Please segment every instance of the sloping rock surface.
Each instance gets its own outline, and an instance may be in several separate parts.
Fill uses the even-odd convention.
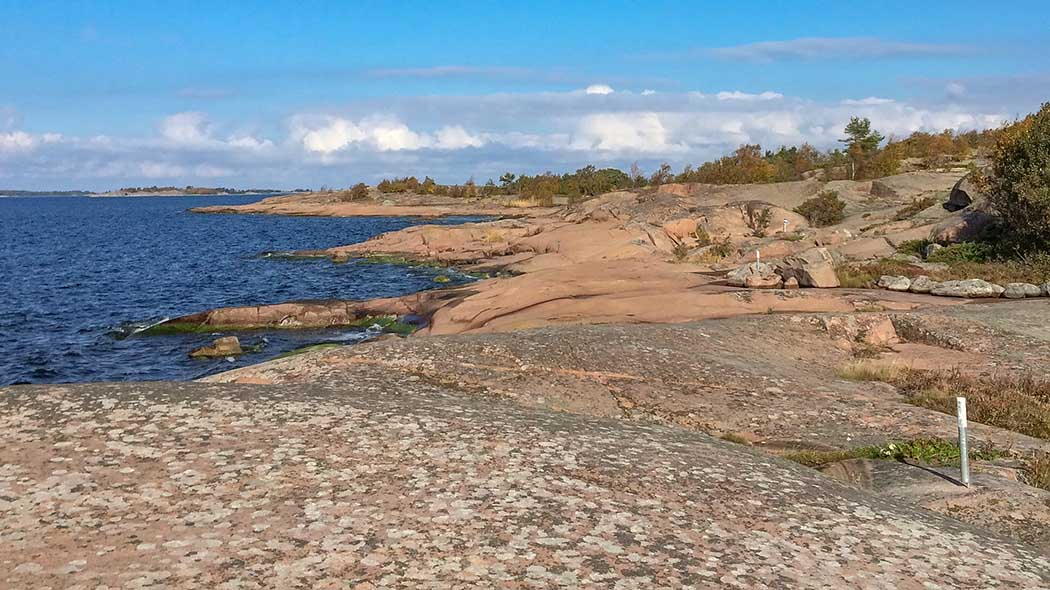
[[[460,396],[418,381],[401,383],[379,371],[341,390],[312,386],[141,384],[12,387],[0,391],[0,560],[5,587],[357,587],[466,588],[527,585],[579,588],[786,587],[798,588],[893,587],[1035,587],[1050,584],[1050,560],[1031,547],[834,482],[816,472],[703,435],[679,429],[576,416]]]

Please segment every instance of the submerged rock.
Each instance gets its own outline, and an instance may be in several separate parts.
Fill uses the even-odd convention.
[[[240,344],[239,339],[235,336],[218,337],[211,345],[192,350],[188,355],[192,358],[209,358],[233,356],[243,354],[243,350]]]
[[[970,279],[966,280],[960,280],[944,281],[931,290],[931,294],[940,296],[973,298],[995,298],[1000,296],[1005,290],[1003,287],[980,279]]]

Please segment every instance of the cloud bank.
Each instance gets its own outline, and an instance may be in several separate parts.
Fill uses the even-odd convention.
[[[603,83],[575,91],[405,98],[349,104],[336,108],[296,113],[273,123],[269,134],[245,131],[243,120],[214,121],[205,111],[176,112],[158,121],[154,131],[138,138],[109,135],[83,137],[27,131],[11,110],[0,128],[0,188],[110,188],[134,184],[221,184],[229,186],[344,186],[360,181],[371,183],[390,175],[428,174],[443,182],[458,182],[472,176],[483,180],[506,172],[566,171],[590,163],[625,167],[635,160],[650,168],[665,160],[677,167],[718,157],[747,142],[771,147],[807,142],[819,147],[834,146],[850,116],[866,116],[886,135],[904,136],[916,130],[981,129],[997,126],[1014,115],[1006,110],[957,103],[920,104],[879,97],[861,97],[833,102],[815,102],[772,91],[750,92],[735,90],[678,93],[620,90]]]

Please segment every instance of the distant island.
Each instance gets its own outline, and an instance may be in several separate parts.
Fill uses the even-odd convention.
[[[181,196],[221,196],[244,195],[267,195],[292,192],[307,192],[307,189],[296,189],[292,191],[277,189],[238,189],[223,187],[202,187],[188,186],[184,187],[166,186],[152,186],[148,187],[126,187],[101,193],[91,193],[87,196],[102,197]]]
[[[291,190],[277,189],[238,189],[223,187],[202,187],[188,186],[184,187],[164,186],[151,186],[149,187],[127,187],[105,192],[97,192],[82,190],[36,190],[0,189],[0,197],[64,196],[69,197],[126,197],[181,196],[227,196],[250,195],[269,195],[299,193],[309,193],[310,189],[299,188]]]
[[[74,196],[78,197],[89,196],[95,194],[89,191],[80,191],[76,190],[66,191],[32,191],[26,190],[0,189],[0,196],[22,197],[31,196]]]

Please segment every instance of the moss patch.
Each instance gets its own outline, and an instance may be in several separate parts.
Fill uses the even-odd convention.
[[[416,326],[401,321],[396,315],[381,316],[365,315],[349,323],[326,326],[291,326],[261,325],[218,325],[171,321],[158,324],[140,332],[141,335],[152,336],[191,334],[237,332],[268,330],[320,329],[337,328],[369,328],[373,326],[378,326],[385,332],[404,335],[410,334],[416,330]]]
[[[940,466],[954,466],[959,464],[961,454],[958,445],[948,440],[929,438],[921,438],[912,440],[891,442],[881,446],[870,446],[844,450],[826,451],[803,450],[790,452],[784,455],[785,458],[810,467],[819,468],[838,461],[861,458],[902,461],[909,460]],[[971,460],[993,460],[1005,456],[1001,451],[987,449],[971,449],[969,453]]]
[[[323,350],[341,348],[347,345],[336,343],[320,343],[302,347],[282,353],[273,359],[278,359],[287,358],[318,350]]]

